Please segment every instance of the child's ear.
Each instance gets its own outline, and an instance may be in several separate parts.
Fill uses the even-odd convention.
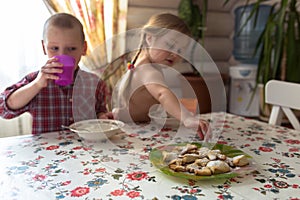
[[[85,56],[87,52],[87,42],[85,40],[84,43],[82,55]]]
[[[45,55],[47,55],[47,53],[45,49],[44,41],[42,39],[41,41],[44,54]]]

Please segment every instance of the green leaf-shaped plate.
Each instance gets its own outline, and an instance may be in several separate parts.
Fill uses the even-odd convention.
[[[172,150],[181,146],[184,146],[188,144],[186,143],[181,143],[177,144],[174,144],[162,146],[155,148],[151,151],[149,156],[151,161],[153,165],[164,173],[168,175],[187,179],[196,180],[196,181],[201,180],[217,179],[226,178],[230,178],[249,173],[255,170],[253,162],[252,157],[240,150],[233,148],[233,147],[221,144],[215,144],[213,148],[211,149],[219,149],[222,153],[228,157],[234,157],[240,155],[246,155],[249,160],[249,165],[242,167],[237,167],[233,169],[229,172],[227,173],[219,174],[208,176],[201,176],[186,172],[176,172],[169,168],[167,164],[163,159],[163,153],[164,151],[168,152],[172,152]],[[202,145],[198,143],[190,143],[196,145],[200,148]]]

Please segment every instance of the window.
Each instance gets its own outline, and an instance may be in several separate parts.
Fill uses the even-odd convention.
[[[42,65],[46,62],[46,57],[43,53],[41,42],[42,37],[43,25],[46,20],[50,15],[50,14],[43,2],[39,0],[30,0],[24,1],[21,0],[17,1],[5,1],[1,2],[0,11],[0,17],[1,33],[0,42],[1,46],[0,51],[1,56],[0,69],[0,93],[8,86],[16,82],[30,72],[39,70]]]

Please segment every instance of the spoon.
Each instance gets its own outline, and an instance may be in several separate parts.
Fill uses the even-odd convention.
[[[70,127],[71,126],[62,125],[60,126],[64,129],[68,129],[74,132],[78,133],[79,132],[83,132],[81,131],[86,132],[91,132],[88,130],[83,128],[79,129]]]

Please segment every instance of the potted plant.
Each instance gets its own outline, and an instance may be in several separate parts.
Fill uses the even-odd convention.
[[[262,4],[267,3],[272,6],[271,11],[268,16],[268,19],[266,25],[257,42],[255,54],[260,47],[261,49],[258,61],[258,65],[256,79],[256,88],[260,85],[262,85],[262,92],[264,93],[264,86],[269,80],[273,79],[284,80],[284,81],[300,83],[300,16],[296,6],[297,0],[274,0],[270,1],[262,0],[250,1],[249,0],[245,2],[245,6],[253,3],[253,8],[247,20],[258,17],[259,7]],[[225,4],[231,0],[225,0]],[[264,94],[263,96],[262,100],[264,103]]]
[[[204,44],[204,40],[206,23],[206,18],[207,10],[208,0],[202,0],[202,5],[200,10],[200,8],[198,4],[197,4],[192,0],[181,0],[178,7],[178,16],[185,21],[191,31],[192,36],[194,40],[199,41],[199,39],[202,45]],[[198,70],[192,65],[191,64],[192,72],[192,73],[198,76],[200,76],[200,74]],[[195,48],[197,43],[194,43],[192,48],[192,52]],[[193,56],[191,56],[191,61],[193,61]]]
[[[206,22],[206,16],[207,0],[202,1],[204,4],[203,9],[201,12],[199,5],[195,4],[193,0],[181,0],[178,7],[178,16],[185,21],[191,31],[193,38],[197,41],[201,40],[202,45],[204,41],[204,29]],[[200,74],[198,70],[193,66],[195,65],[188,63],[191,68],[191,72],[182,73],[183,77],[187,80],[193,89],[196,95],[197,95],[198,103],[201,113],[209,112],[210,102],[209,93],[204,80],[202,79]],[[192,49],[191,57],[190,60],[193,64],[193,52],[196,47],[196,43],[194,43]],[[183,89],[182,90],[184,96],[189,95],[184,92],[189,90],[182,84]],[[202,95],[201,100],[197,94],[201,93]]]
[[[197,97],[200,113],[207,113],[212,111],[211,97],[216,95],[212,94],[208,87],[213,87],[219,77],[212,73],[210,74],[205,73],[205,75],[201,74],[197,68],[193,65],[194,61],[194,52],[196,49],[197,43],[193,43],[191,51],[191,58],[189,59],[190,63],[187,63],[190,68],[189,72],[182,72],[182,76],[184,77],[185,81],[187,80],[194,91]],[[199,42],[204,47],[205,32],[206,28],[206,20],[207,14],[208,0],[200,0],[196,1],[190,0],[181,0],[179,4],[178,11],[178,16],[186,22],[191,31],[193,39]],[[186,85],[182,82],[183,91],[182,89],[183,96],[189,96],[188,92],[189,90],[183,85]],[[201,70],[210,63],[206,63],[200,58],[201,65],[199,66]]]

